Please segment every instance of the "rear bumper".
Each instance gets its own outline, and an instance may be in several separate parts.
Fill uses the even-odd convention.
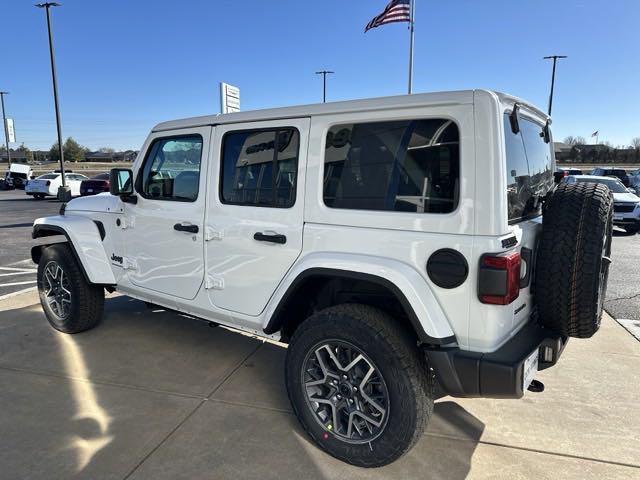
[[[523,327],[519,332],[500,348],[494,352],[488,353],[472,352],[455,348],[443,348],[431,347],[425,350],[430,365],[434,370],[440,385],[447,394],[458,397],[519,398],[523,396],[523,373],[525,361],[534,351],[538,351],[539,370],[551,367],[557,362],[566,344],[568,339],[531,322]]]

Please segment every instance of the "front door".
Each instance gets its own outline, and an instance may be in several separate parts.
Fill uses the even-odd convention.
[[[302,251],[304,188],[304,174],[310,122],[308,118],[216,126],[216,152],[211,154],[218,160],[212,166],[217,182],[212,182],[208,196],[206,257],[207,271],[206,285],[211,303],[217,307],[251,316],[259,315],[280,282]]]
[[[144,159],[135,173],[136,204],[125,203],[126,214],[121,226],[125,243],[128,277],[134,285],[155,292],[186,299],[194,299],[202,284],[204,273],[203,231],[206,193],[206,168],[212,127],[202,127],[193,129],[153,133],[146,144]]]

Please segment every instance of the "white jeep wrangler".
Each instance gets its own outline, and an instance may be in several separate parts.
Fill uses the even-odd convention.
[[[105,289],[288,344],[285,377],[291,404],[303,427],[319,446],[335,457],[359,466],[382,466],[402,456],[419,439],[433,411],[434,386],[451,396],[518,398],[528,389],[542,391],[543,385],[533,379],[537,371],[555,365],[569,337],[591,337],[599,327],[608,273],[613,204],[607,186],[587,183],[553,186],[554,161],[549,117],[523,100],[491,91],[477,90],[413,95],[199,117],[160,123],[150,134],[132,170],[112,169],[110,193],[72,200],[55,216],[36,220],[32,235],[43,243],[32,249],[42,306],[51,325],[62,332],[77,333],[94,327],[101,320]]]

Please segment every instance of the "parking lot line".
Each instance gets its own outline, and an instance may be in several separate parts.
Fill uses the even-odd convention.
[[[25,268],[7,267],[0,267],[0,270],[4,270],[14,272],[37,272],[37,269],[31,268]]]
[[[20,285],[24,285],[32,283],[36,283],[37,280],[28,280],[30,281],[19,282],[15,282],[3,284],[0,284],[0,287],[16,286]]]
[[[0,295],[0,301],[10,298],[35,290],[38,287],[35,286],[31,287],[16,291],[8,294],[2,295]]]
[[[7,273],[0,273],[0,277],[9,276],[19,275],[28,274],[32,274],[36,273],[36,269],[32,271],[13,272]]]

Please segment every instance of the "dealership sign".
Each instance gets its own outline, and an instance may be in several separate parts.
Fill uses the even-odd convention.
[[[240,112],[240,92],[239,88],[222,82],[220,84],[221,106],[221,110],[223,114],[229,113]]]
[[[6,130],[8,138],[8,142],[10,143],[14,143],[16,142],[15,137],[15,132],[14,123],[13,119],[7,117],[6,122]]]

